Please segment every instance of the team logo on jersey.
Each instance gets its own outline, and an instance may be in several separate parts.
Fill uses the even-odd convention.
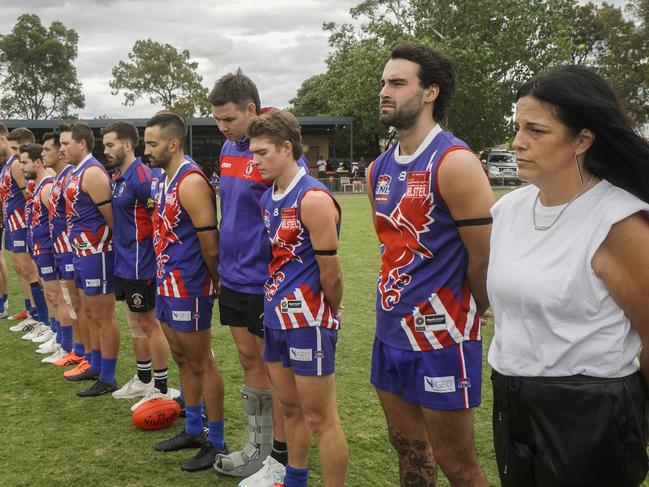
[[[39,194],[32,196],[32,202],[31,215],[30,226],[32,233],[39,224],[42,216],[43,207],[39,191]]]
[[[254,169],[254,163],[252,159],[247,162],[246,167],[244,171],[245,176],[247,177],[251,177]]]
[[[79,216],[75,208],[75,204],[77,203],[79,195],[79,176],[72,176],[70,180],[68,185],[65,190],[66,208],[66,215],[68,219],[72,216]]]
[[[411,275],[402,270],[413,262],[416,257],[423,258],[433,258],[433,253],[420,241],[421,235],[429,232],[429,225],[434,221],[431,215],[434,208],[432,194],[429,189],[430,181],[430,171],[409,173],[407,180],[406,190],[389,216],[377,211],[375,217],[377,228],[381,243],[381,258],[382,262],[378,285],[378,289],[381,296],[381,305],[384,310],[389,311],[400,301],[402,292],[411,282]]]
[[[264,210],[263,215],[263,219],[266,230],[267,230],[268,233],[270,229],[270,215],[268,211],[266,210]]]
[[[284,272],[276,272],[270,275],[270,276],[264,285],[265,293],[265,297],[267,301],[271,301],[278,289],[281,282],[283,282],[285,278]]]
[[[117,192],[117,196],[122,196],[125,190],[126,185],[123,183],[121,183]]]
[[[385,174],[378,177],[375,189],[375,198],[376,202],[381,203],[386,202],[390,191],[390,184],[392,179],[390,175],[385,175]]]
[[[153,239],[154,247],[157,258],[157,277],[161,279],[165,275],[164,265],[170,259],[164,252],[170,244],[177,244],[182,243],[175,233],[174,229],[180,221],[180,205],[178,201],[176,187],[172,192],[166,195],[165,202],[161,212],[154,213],[154,234]]]
[[[269,268],[271,276],[289,262],[293,260],[302,264],[301,256],[297,255],[296,250],[301,244],[303,232],[302,226],[297,216],[297,207],[281,208],[281,222],[271,242],[272,250],[272,259]]]
[[[56,215],[56,210],[60,199],[62,187],[62,181],[57,180],[53,186],[50,195],[48,203],[49,220],[51,221]]]

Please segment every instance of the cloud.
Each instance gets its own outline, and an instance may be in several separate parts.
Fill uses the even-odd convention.
[[[221,76],[240,67],[258,84],[263,105],[286,106],[304,80],[325,70],[324,62],[329,51],[326,34],[321,28],[324,21],[351,22],[349,11],[359,0],[276,0],[272,1],[246,0],[226,4],[209,0],[186,2],[151,0],[71,0],[64,1],[22,0],[12,5],[4,5],[0,12],[0,34],[8,33],[18,17],[24,13],[37,13],[45,26],[56,20],[79,33],[79,48],[76,66],[86,99],[86,108],[79,113],[83,118],[104,115],[124,118],[147,117],[160,107],[152,107],[147,99],[139,100],[131,107],[123,107],[121,96],[112,96],[108,84],[113,66],[120,60],[126,60],[136,40],[149,38],[170,44],[179,49],[187,49],[199,64],[198,72],[202,75],[205,86],[210,87]]]

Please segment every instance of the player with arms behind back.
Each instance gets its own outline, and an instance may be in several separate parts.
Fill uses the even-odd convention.
[[[273,387],[285,419],[289,460],[284,481],[285,487],[306,487],[308,479],[307,464],[312,432],[316,435],[325,486],[344,486],[348,460],[348,449],[337,411],[334,371],[335,352],[343,288],[342,273],[337,252],[341,213],[337,202],[324,186],[307,174],[296,162],[302,154],[300,129],[296,119],[290,112],[268,112],[251,121],[247,129],[255,164],[264,178],[275,182],[264,194],[261,201],[264,221],[272,248],[269,276],[265,285],[264,314],[265,337],[264,358],[268,365]]]

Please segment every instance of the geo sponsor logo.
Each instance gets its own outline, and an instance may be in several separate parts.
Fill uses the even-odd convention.
[[[303,349],[292,347],[290,347],[290,359],[298,361],[312,361],[313,354],[312,349]]]
[[[455,377],[451,376],[436,377],[432,377],[424,376],[424,384],[426,392],[443,393],[456,392]]]
[[[190,311],[172,311],[172,317],[174,321],[191,321],[192,317],[192,312]]]
[[[99,287],[101,284],[101,279],[86,279],[85,282],[86,287]]]

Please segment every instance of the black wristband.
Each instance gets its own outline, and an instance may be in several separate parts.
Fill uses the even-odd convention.
[[[485,218],[468,219],[453,221],[457,227],[468,226],[478,226],[489,225],[493,223],[493,217],[487,217]]]
[[[99,207],[106,205],[107,204],[111,204],[112,202],[112,200],[110,199],[108,200],[103,201],[99,203],[94,204],[96,205],[94,206]]]
[[[212,225],[214,226],[201,227],[195,228],[196,233],[201,232],[209,231],[218,230],[218,226],[216,225]]]
[[[313,251],[315,255],[326,256],[333,256],[337,255],[337,249],[331,250],[319,250],[313,249]]]

